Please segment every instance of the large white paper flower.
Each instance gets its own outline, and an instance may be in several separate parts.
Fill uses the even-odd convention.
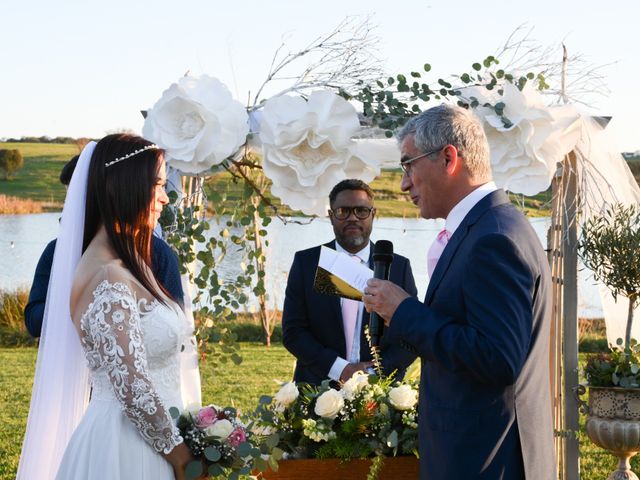
[[[498,186],[510,191],[527,195],[534,195],[549,188],[558,163],[573,149],[580,136],[580,128],[579,115],[572,106],[546,106],[540,93],[529,82],[521,92],[513,83],[506,82],[501,85],[503,96],[498,95],[495,90],[488,91],[483,87],[471,87],[463,89],[462,96],[467,100],[474,96],[480,104],[475,110],[475,114],[481,119],[490,145],[492,169],[494,180]],[[494,105],[500,102],[504,103],[504,115],[512,124],[506,127],[501,117],[491,108],[481,106],[487,102]]]
[[[204,75],[200,77],[185,76],[165,90],[162,96],[148,112],[143,128],[143,136],[166,150],[169,164],[185,173],[197,174],[209,170],[212,166],[217,165],[236,152],[245,142],[249,130],[247,113],[241,103],[233,99],[225,85],[215,78]]]
[[[260,139],[263,150],[263,167],[265,175],[273,181],[272,193],[292,208],[308,214],[324,215],[328,204],[328,194],[336,183],[347,178],[358,178],[366,182],[371,181],[379,172],[378,163],[369,156],[363,155],[351,138],[359,129],[359,121],[354,107],[341,97],[328,90],[312,92],[307,101],[298,96],[279,96],[266,101],[260,117]]]

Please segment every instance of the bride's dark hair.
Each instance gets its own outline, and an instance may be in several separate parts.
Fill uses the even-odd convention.
[[[151,256],[152,227],[149,222],[154,191],[164,151],[158,148],[151,148],[107,167],[105,164],[152,144],[141,137],[127,134],[113,134],[104,137],[97,143],[91,159],[88,176],[83,246],[84,252],[100,227],[104,225],[111,244],[124,265],[144,287],[159,301],[163,301],[163,297],[153,283],[148,272],[153,276]],[[163,285],[156,278],[156,283],[166,297],[173,298]]]

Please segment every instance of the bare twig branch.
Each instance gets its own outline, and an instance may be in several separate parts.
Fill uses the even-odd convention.
[[[535,71],[544,75],[546,83],[551,87],[543,93],[557,97],[556,103],[564,103],[569,102],[592,106],[596,101],[598,97],[606,96],[610,93],[603,70],[613,64],[594,65],[583,55],[579,53],[565,56],[567,60],[563,60],[564,41],[555,45],[544,46],[530,38],[533,31],[533,27],[528,28],[522,24],[510,35],[505,43],[494,56],[501,60],[500,68],[506,71],[519,72]],[[563,77],[566,83],[563,88]]]
[[[368,17],[362,20],[358,17],[346,17],[331,33],[316,38],[301,50],[283,55],[284,41],[278,48],[272,60],[270,69],[266,79],[260,87],[254,97],[252,109],[256,109],[263,100],[262,93],[267,85],[282,81],[293,82],[290,86],[270,97],[274,97],[291,92],[305,93],[314,88],[323,87],[337,89],[352,90],[360,83],[374,81],[382,77],[384,73],[375,54],[375,48],[380,40],[372,34],[374,28]],[[308,63],[299,74],[290,70],[293,66],[297,66],[303,57]]]

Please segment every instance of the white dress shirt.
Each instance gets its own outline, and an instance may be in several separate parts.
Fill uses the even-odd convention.
[[[456,230],[473,207],[484,197],[498,189],[496,185],[493,181],[489,181],[474,190],[461,200],[454,207],[449,213],[445,221],[445,228],[449,233],[452,236]]]

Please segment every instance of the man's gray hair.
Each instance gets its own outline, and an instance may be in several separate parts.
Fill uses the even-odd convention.
[[[450,144],[456,147],[463,160],[463,165],[470,177],[475,180],[492,179],[488,141],[479,120],[468,110],[457,106],[443,104],[427,110],[409,120],[397,135],[398,142],[402,143],[407,136],[414,135],[414,143],[416,148],[422,152],[427,152]]]

